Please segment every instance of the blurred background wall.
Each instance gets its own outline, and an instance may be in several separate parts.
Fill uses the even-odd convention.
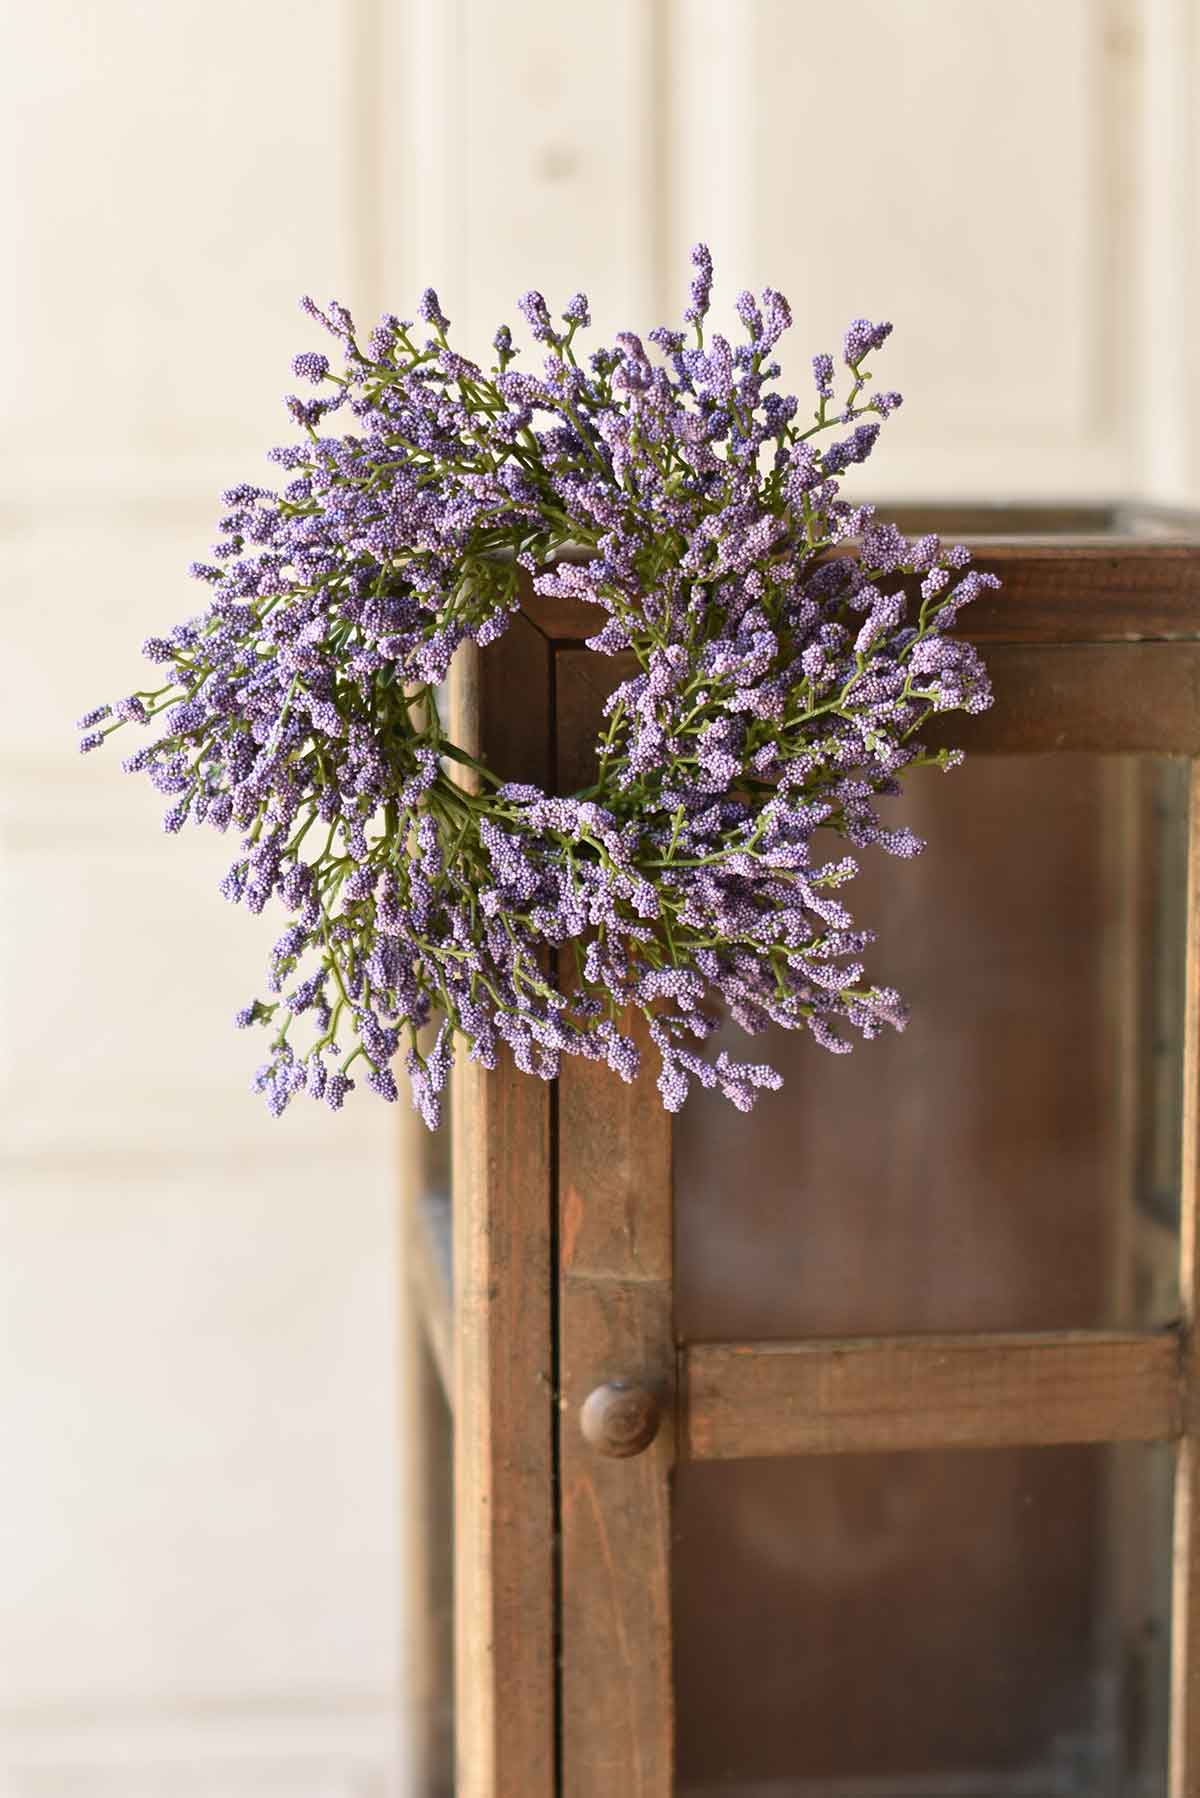
[[[4,1121],[0,1149],[0,1798],[377,1798],[405,1791],[400,1460],[393,1234],[393,1118],[372,1099],[334,1117],[303,1106],[273,1124],[246,1090],[258,1045],[230,1029],[272,938],[216,894],[227,847],[199,832],[164,841],[156,794],[121,775],[113,752],[80,764],[70,724],[79,711],[132,685],[139,641],[196,604],[183,570],[211,541],[221,487],[266,473],[261,451],[288,435],[281,407],[291,353],[314,342],[294,303],[301,292],[404,313],[433,280],[465,349],[479,354],[531,284],[558,304],[583,285],[603,330],[677,316],[693,238],[711,241],[726,312],[738,287],[770,281],[791,296],[797,325],[784,347],[797,378],[857,312],[896,320],[885,377],[909,396],[869,472],[883,494],[1004,498],[1120,495],[1200,503],[1195,0],[406,0],[7,0],[4,10],[3,555],[6,633],[3,768]]]

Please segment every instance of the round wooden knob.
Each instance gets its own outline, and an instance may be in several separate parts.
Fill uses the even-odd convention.
[[[611,1458],[627,1458],[643,1452],[655,1438],[659,1427],[659,1405],[653,1394],[634,1382],[618,1379],[602,1384],[590,1394],[581,1408],[580,1421],[582,1432],[588,1443],[599,1453]]]

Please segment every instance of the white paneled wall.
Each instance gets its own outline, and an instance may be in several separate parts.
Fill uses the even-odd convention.
[[[226,846],[199,833],[162,839],[156,796],[119,773],[113,753],[78,761],[70,722],[85,705],[130,686],[137,642],[194,603],[182,570],[210,541],[220,487],[264,472],[262,448],[281,437],[289,355],[313,340],[294,303],[302,290],[410,313],[421,284],[435,282],[464,347],[479,352],[531,284],[559,304],[582,285],[603,331],[677,315],[694,237],[713,243],[726,316],[738,286],[772,281],[793,300],[795,373],[859,311],[897,322],[879,372],[909,395],[871,472],[884,492],[1046,497],[1144,491],[1200,501],[1195,0],[578,0],[170,0],[9,0],[4,23],[4,153],[0,509],[6,632],[3,779],[4,1134],[0,1143],[0,1798],[377,1798],[405,1791],[397,1636],[398,1551],[390,1116],[372,1100],[335,1117],[307,1106],[272,1124],[245,1090],[258,1045],[230,1032],[231,1013],[255,988],[271,921],[251,922],[215,894]]]
[[[671,263],[678,270],[690,240],[705,233],[727,271],[726,305],[737,285],[771,281],[790,296],[796,323],[788,341],[800,380],[812,349],[835,349],[847,318],[861,312],[894,320],[896,330],[875,371],[907,394],[869,473],[881,492],[1016,497],[1122,491],[1136,476],[1130,414],[1132,175],[1138,145],[1136,0],[898,0],[852,0],[841,6],[762,0],[741,8],[703,0],[674,0],[673,15],[693,78],[678,95]]]
[[[1140,409],[1141,477],[1148,490],[1165,501],[1194,506],[1200,501],[1200,288],[1200,11],[1195,0],[1143,0],[1144,83],[1139,111],[1143,179],[1137,210],[1138,243],[1134,263],[1142,347]]]
[[[389,289],[411,308],[421,284],[435,284],[460,342],[483,355],[499,322],[521,323],[514,301],[529,287],[541,288],[557,309],[582,285],[591,296],[597,331],[612,332],[635,320],[655,322],[660,305],[666,193],[662,177],[666,132],[662,13],[655,0],[606,0],[603,6],[504,5],[498,0],[410,0],[384,9],[385,69],[402,68],[408,48],[407,79],[384,118],[384,241]]]
[[[359,8],[323,0],[46,3],[7,11],[3,121],[6,186],[2,498],[6,655],[3,760],[4,1117],[0,1213],[0,1794],[20,1798],[382,1798],[396,1758],[396,1608],[391,1121],[379,1106],[333,1117],[308,1107],[274,1124],[246,1089],[260,1045],[231,1029],[232,1013],[257,987],[272,920],[250,921],[216,893],[229,846],[199,833],[162,837],[159,799],[106,753],[80,762],[70,726],[84,706],[134,685],[140,637],[185,615],[197,597],[183,570],[210,543],[220,487],[264,471],[263,449],[286,434],[287,360],[309,337],[295,300],[307,287],[370,304],[377,198]]]

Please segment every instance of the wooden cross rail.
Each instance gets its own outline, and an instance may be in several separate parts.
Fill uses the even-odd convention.
[[[1096,1332],[914,1337],[785,1343],[691,1345],[680,1351],[681,1455],[697,1460],[901,1450],[1171,1440],[1181,1435],[1184,1406],[1181,1342],[1177,1331],[1121,1334]]]
[[[680,1347],[676,1393],[679,1457],[694,1461],[902,1450],[1178,1440],[1188,1411],[1181,1332],[1169,1329],[1155,1332],[1056,1332],[698,1344]],[[418,1301],[449,1400],[452,1327],[444,1214],[427,1201],[413,1219],[411,1256]]]
[[[961,535],[971,549],[976,567],[1001,576],[1001,589],[981,595],[963,616],[959,634],[981,644],[1130,644],[1195,640],[1200,633],[1200,531],[1194,517],[1144,509],[1027,509],[1025,534],[991,535],[1012,508],[972,508],[941,509],[933,523],[948,542]],[[604,621],[602,609],[575,600],[538,596],[526,581],[521,605],[525,615],[551,643],[580,643]],[[909,532],[930,528],[930,517],[919,509],[891,506],[879,510]],[[1088,534],[1061,534],[1076,531],[1081,518],[1088,520]],[[854,554],[853,544],[845,544],[836,554]]]

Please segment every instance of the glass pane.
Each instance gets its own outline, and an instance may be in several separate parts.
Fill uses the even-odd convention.
[[[451,1151],[453,1106],[453,1081],[448,1081],[441,1095],[441,1123],[437,1131],[429,1131],[414,1111],[408,1111],[407,1080],[401,1086],[401,1099],[404,1106],[402,1129],[404,1171],[411,1202],[423,1218],[425,1237],[447,1293],[452,1293],[452,1240]],[[418,1035],[419,1047],[428,1056],[436,1040],[436,1029],[429,1025]]]
[[[684,1465],[678,1472],[675,1499],[675,1644],[680,1792],[728,1798],[907,1798],[1157,1798],[1165,1792],[1171,1453],[1158,1445],[974,1451]]]
[[[424,1798],[448,1798],[454,1789],[453,1424],[435,1362],[426,1341],[416,1339],[409,1346],[408,1389],[413,1455],[407,1472],[409,1483],[405,1571],[408,1614],[405,1667],[407,1716],[414,1791]]]
[[[409,1331],[402,1348],[409,1447],[405,1574],[407,1615],[405,1672],[411,1790],[425,1798],[448,1796],[454,1789],[453,1517],[453,1422],[420,1299],[414,1293],[409,1300]],[[428,1272],[441,1278],[448,1294],[452,1284],[451,1201],[451,1086],[443,1092],[442,1125],[432,1133],[407,1106],[407,1091],[403,1092],[403,1181],[405,1201],[414,1211],[408,1252],[428,1259]],[[435,1032],[427,1028],[420,1040],[424,1053],[432,1049]]]
[[[412,1159],[415,1166],[418,1189],[425,1197],[448,1202],[451,1188],[450,1167],[452,1122],[453,1082],[448,1080],[441,1094],[441,1125],[436,1131],[430,1131],[415,1115],[406,1121],[412,1141]],[[431,1025],[419,1032],[418,1043],[423,1054],[429,1055],[436,1041],[437,1029]],[[401,1088],[401,1102],[407,1106],[409,1101],[408,1084],[406,1078]]]
[[[878,930],[868,972],[903,991],[913,1010],[908,1030],[831,1058],[804,1034],[775,1032],[754,1045],[785,1074],[785,1087],[743,1118],[721,1098],[696,1091],[675,1123],[678,1324],[685,1340],[933,1330],[1133,1326],[1167,1321],[1177,1310],[1174,1234],[1178,1207],[1187,763],[1153,758],[1065,754],[976,757],[950,776],[924,770],[891,809],[929,842],[925,855],[905,864],[868,851],[846,897],[859,921]],[[745,1055],[747,1038],[730,1029],[729,1050]]]

